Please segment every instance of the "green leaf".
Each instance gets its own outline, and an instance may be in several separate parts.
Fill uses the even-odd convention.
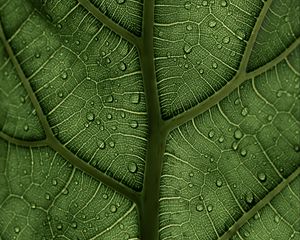
[[[300,235],[300,139],[299,134],[300,104],[300,2],[296,0],[219,0],[209,1],[185,0],[72,0],[68,1],[50,0],[0,0],[0,239],[93,239],[98,240],[127,239],[158,240],[171,239],[254,239],[298,239]]]

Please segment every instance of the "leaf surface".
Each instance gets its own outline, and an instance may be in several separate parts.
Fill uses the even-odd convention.
[[[198,1],[160,0],[74,0],[67,1],[50,0],[0,0],[0,187],[0,239],[94,239],[98,240],[125,239],[160,240],[171,239],[218,239],[222,240],[237,239],[298,239],[300,230],[300,179],[299,95],[300,65],[300,2],[296,0],[251,1],[231,0]]]

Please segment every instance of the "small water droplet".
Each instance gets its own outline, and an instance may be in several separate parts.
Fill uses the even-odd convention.
[[[106,145],[104,141],[103,140],[99,140],[98,143],[98,147],[101,149],[105,149],[105,145]]]
[[[238,140],[242,138],[243,137],[243,133],[239,130],[241,129],[237,129],[234,133],[234,138]]]
[[[266,177],[265,173],[261,172],[259,172],[257,176],[260,181],[262,182],[266,181]]]
[[[230,41],[230,37],[226,36],[225,36],[222,41],[224,44],[228,44]]]
[[[235,152],[238,148],[238,144],[235,140],[232,144],[232,148]]]
[[[219,187],[221,187],[223,183],[222,180],[218,179],[216,182],[216,186]]]
[[[137,164],[135,162],[131,162],[129,163],[127,169],[128,167],[129,172],[134,173],[138,172],[137,171]]]
[[[242,157],[245,157],[247,154],[247,150],[245,149],[241,149],[240,153]]]
[[[80,45],[80,41],[78,40],[76,40],[75,43],[76,45]]]
[[[14,229],[15,233],[19,233],[20,232],[20,228],[19,227],[15,227]]]
[[[107,199],[108,197],[109,196],[105,193],[102,195],[103,199]]]
[[[63,227],[62,224],[58,224],[57,226],[57,230],[62,230]]]
[[[186,27],[187,30],[190,31],[193,29],[192,25],[190,24],[189,23]]]
[[[244,117],[248,115],[248,110],[245,106],[245,108],[243,108],[241,112],[242,116],[244,116]]]
[[[218,140],[220,143],[224,142],[224,137],[222,136],[220,136]]]
[[[55,179],[52,180],[52,185],[55,186],[57,185],[57,180]]]
[[[252,195],[252,191],[251,193],[250,191],[246,193],[245,198],[246,202],[249,204],[251,204],[253,202],[254,198],[253,193]]]
[[[110,211],[113,213],[115,213],[117,210],[116,204],[115,206],[113,203],[110,207]]]
[[[215,134],[215,133],[212,129],[211,132],[210,130],[208,134],[209,138],[213,138]]]
[[[189,45],[187,44],[185,45],[184,45],[183,49],[186,54],[187,54],[191,53],[192,49],[193,48]]]
[[[130,127],[134,129],[138,127],[138,122],[134,120],[133,119],[130,123]]]
[[[217,21],[211,20],[208,25],[209,25],[210,28],[214,28],[216,25],[217,23],[215,22]]]
[[[280,219],[278,215],[277,214],[274,218],[275,223],[279,223]]]
[[[35,203],[31,203],[31,208],[34,209],[36,208],[36,204]]]
[[[222,0],[221,2],[221,6],[224,7],[226,7],[228,3],[227,2],[226,0]]]
[[[111,120],[112,118],[112,114],[108,113],[106,116],[108,120]]]
[[[119,64],[119,68],[121,71],[125,71],[127,68],[126,64],[124,62],[120,62]]]
[[[139,104],[140,100],[140,93],[135,93],[131,95],[130,98],[130,103],[135,104]]]
[[[111,103],[113,102],[114,98],[112,95],[109,95],[108,97],[107,95],[106,102]]]
[[[46,200],[50,200],[50,195],[51,194],[47,193],[46,192],[45,197]]]
[[[192,2],[189,1],[185,2],[184,7],[186,10],[190,10],[191,8],[191,3]]]
[[[211,204],[207,206],[207,211],[210,212],[213,210],[213,206]]]
[[[89,121],[93,121],[95,117],[94,113],[90,112],[89,111],[86,115],[87,120]]]
[[[205,6],[209,5],[208,4],[208,1],[204,0],[203,2],[202,0],[202,5]]]
[[[196,210],[199,212],[203,211],[204,207],[203,204],[199,204],[196,206]]]
[[[215,61],[213,64],[212,62],[212,66],[215,70],[218,66],[218,65]]]
[[[300,150],[300,146],[299,145],[295,145],[294,147],[294,151],[297,152],[299,152]]]
[[[63,196],[64,195],[67,195],[69,192],[67,188],[64,188],[62,191]]]
[[[29,126],[27,124],[25,125],[24,125],[23,129],[26,133],[29,129]]]
[[[246,35],[245,34],[241,29],[237,29],[236,34],[237,37],[241,40],[245,39]]]
[[[65,71],[61,73],[61,78],[65,80],[65,78],[66,80],[68,76],[67,71],[66,73]]]
[[[77,223],[76,222],[72,222],[71,225],[72,228],[77,228]]]

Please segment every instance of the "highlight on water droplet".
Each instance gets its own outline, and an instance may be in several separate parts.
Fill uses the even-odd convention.
[[[138,172],[137,171],[137,164],[134,162],[130,162],[127,167],[129,171],[129,172],[134,173]]]

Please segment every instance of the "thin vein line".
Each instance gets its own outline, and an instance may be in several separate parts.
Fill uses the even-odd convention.
[[[141,42],[140,38],[135,35],[126,29],[122,27],[116,23],[111,19],[104,14],[88,0],[78,0],[78,2],[96,18],[102,23],[119,35],[133,44],[140,48]]]

